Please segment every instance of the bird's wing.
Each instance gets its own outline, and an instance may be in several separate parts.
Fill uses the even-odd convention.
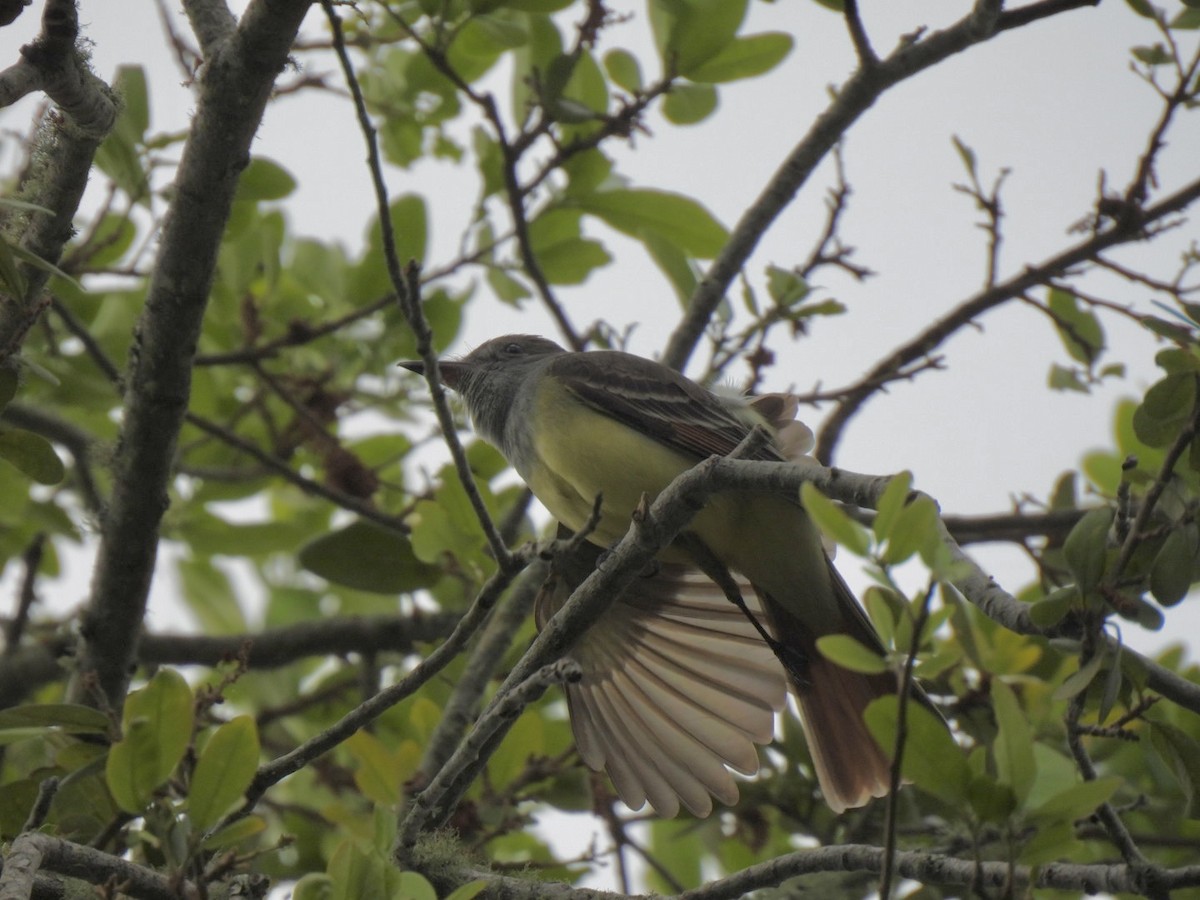
[[[734,401],[722,399],[671,369],[654,361],[615,351],[594,351],[585,353],[565,354],[554,359],[545,372],[557,378],[588,406],[697,459],[714,455],[728,455],[746,438],[759,416]],[[769,445],[759,449],[751,458],[777,461],[783,458],[775,448]]]
[[[750,624],[711,581],[693,567],[663,564],[653,575],[636,580],[571,651],[583,670],[580,682],[566,686],[571,723],[581,757],[590,768],[607,770],[623,802],[635,809],[648,800],[661,816],[675,816],[681,804],[700,817],[712,812],[712,796],[729,805],[737,801],[738,789],[728,767],[748,775],[758,770],[756,745],[772,740],[775,713],[786,703],[786,682],[781,666]],[[559,578],[540,594],[535,614],[540,628],[569,596],[572,578]],[[754,596],[748,585],[743,586],[746,598]]]

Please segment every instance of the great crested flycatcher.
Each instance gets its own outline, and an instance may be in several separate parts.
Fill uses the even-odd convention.
[[[748,776],[758,771],[759,759],[755,746],[773,740],[775,715],[786,705],[787,683],[780,663],[746,617],[715,583],[694,566],[659,562],[632,582],[569,652],[581,668],[581,680],[564,685],[572,729],[581,759],[594,770],[606,769],[622,801],[636,810],[648,800],[660,816],[675,817],[681,803],[693,814],[702,818],[712,812],[714,798],[732,807],[740,794],[728,767]],[[589,542],[555,563],[554,572],[535,600],[535,619],[540,630],[595,567],[601,548]],[[753,593],[747,600],[762,615]]]
[[[610,546],[626,534],[633,511],[644,495],[652,499],[680,474],[710,455],[728,455],[764,419],[746,404],[715,395],[674,370],[653,361],[618,351],[571,352],[538,336],[510,335],[489,340],[461,360],[438,363],[442,381],[463,396],[476,430],[501,451],[552,515],[567,527],[578,532],[591,516],[597,495],[602,497],[601,518],[590,539],[599,546]],[[882,653],[881,643],[858,603],[828,559],[817,531],[795,498],[766,492],[732,491],[716,495],[693,518],[686,533],[725,567],[745,577],[759,597],[772,631],[789,656],[787,667],[818,778],[828,803],[837,813],[888,793],[891,763],[867,730],[861,713],[872,700],[897,691],[891,674],[867,675],[844,669],[820,655],[815,640],[828,634],[847,634]],[[633,734],[639,720],[620,721],[618,712],[605,723],[624,732],[603,746],[611,753],[664,753],[665,760],[650,760],[660,776],[671,767],[671,744]],[[699,646],[692,676],[710,677],[722,667]],[[686,566],[693,561],[681,541],[659,553],[663,563]],[[751,458],[781,462],[785,457],[775,442],[758,450]],[[410,371],[424,372],[421,363],[403,363]],[[666,813],[646,790],[657,811]],[[647,761],[625,760],[636,767]]]

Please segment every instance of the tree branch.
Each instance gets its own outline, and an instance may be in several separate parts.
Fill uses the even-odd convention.
[[[475,645],[463,670],[456,680],[454,690],[442,711],[442,715],[425,745],[419,772],[427,781],[444,767],[462,741],[463,736],[480,707],[483,696],[505,655],[512,649],[514,636],[528,619],[533,602],[544,580],[544,568],[526,569],[519,578],[503,604],[489,620]]]
[[[839,89],[833,101],[816,120],[738,222],[727,243],[694,292],[685,315],[672,334],[664,351],[663,363],[682,370],[708,324],[715,309],[769,227],[800,190],[823,159],[854,122],[888,89],[973,45],[991,39],[999,30],[1002,12],[999,0],[979,0],[970,14],[949,27],[918,40],[904,42],[894,52],[876,64],[859,67]],[[1085,4],[1081,2],[1054,8],[1054,13]]]
[[[963,887],[979,886],[1003,891],[1040,888],[1088,893],[1135,893],[1144,880],[1139,869],[1125,864],[1098,863],[1094,864],[1047,863],[1036,867],[1016,866],[1006,861],[983,861],[917,851],[901,851],[896,854],[896,875],[927,884]],[[749,867],[733,875],[673,896],[672,900],[733,900],[759,889],[778,886],[790,879],[823,872],[879,872],[883,854],[882,848],[857,843],[801,850]],[[539,883],[521,878],[497,876],[493,872],[467,866],[443,864],[425,871],[441,894],[479,878],[487,882],[489,897],[498,900],[648,900],[662,895],[628,895],[573,887],[560,883]],[[1200,864],[1157,870],[1164,886],[1171,890],[1200,885]]]
[[[246,793],[245,803],[214,828],[213,832],[248,814],[270,787],[330,750],[420,688],[447,665],[461,650],[493,608],[498,598],[511,582],[512,575],[502,570],[492,577],[443,643],[396,683],[382,690],[347,714],[335,724],[291,751],[260,767]]]
[[[115,121],[118,108],[107,86],[92,74],[75,47],[78,31],[78,20],[74,0],[47,0],[43,15],[41,32],[35,41],[21,49],[23,60],[0,74],[0,108],[35,90],[43,90],[67,116],[49,116],[38,136],[32,165],[19,192],[20,198],[45,209],[29,212],[21,246],[36,257],[56,264],[73,233],[73,219],[79,207],[96,150]],[[22,262],[18,269],[25,286],[21,295],[0,297],[0,363],[18,353],[27,332],[38,320],[50,301],[42,294],[50,273],[45,269]]]
[[[121,438],[114,461],[114,492],[103,528],[91,593],[82,621],[79,673],[70,693],[77,700],[91,700],[83,684],[91,678],[112,707],[121,706],[156,558],[159,522],[169,502],[167,493],[178,436],[189,399],[192,362],[215,269],[217,252],[240,173],[249,160],[249,151],[277,75],[286,63],[291,43],[310,4],[305,0],[253,0],[239,27],[208,61],[201,78],[198,105],[175,181],[175,197],[161,236],[161,244],[132,349]]]
[[[1144,210],[1137,217],[1114,222],[1108,228],[1009,279],[984,290],[960,305],[880,361],[855,385],[848,389],[820,430],[815,455],[824,462],[831,460],[837,443],[846,425],[875,390],[876,385],[887,382],[897,371],[932,352],[954,333],[984,313],[1036,287],[1064,274],[1074,267],[1093,258],[1107,248],[1143,239],[1145,226],[1185,209],[1200,197],[1200,178]]]
[[[450,633],[460,617],[451,613],[417,613],[410,615],[348,616],[316,620],[256,633],[218,636],[165,634],[147,634],[139,643],[138,662],[148,665],[200,665],[215,666],[223,662],[241,658],[251,670],[276,668],[309,656],[411,652],[416,644],[438,640]]]

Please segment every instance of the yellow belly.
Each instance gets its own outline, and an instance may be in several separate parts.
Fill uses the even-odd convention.
[[[620,539],[628,530],[632,513],[643,493],[652,499],[695,461],[567,397],[551,391],[538,406],[535,450],[540,463],[527,479],[535,495],[558,520],[577,531],[590,517],[597,494],[603,496],[601,520],[592,540],[607,547]]]
[[[601,519],[590,540],[606,548],[618,542],[629,530],[632,514],[643,495],[652,501],[673,479],[699,461],[597,412],[564,391],[545,391],[538,405],[535,450],[539,462],[534,471],[524,473],[530,488],[555,518],[576,532],[589,520],[597,494],[602,496]],[[829,602],[828,570],[818,534],[798,504],[786,497],[756,492],[730,492],[714,496],[687,526],[728,568],[740,572],[789,607],[806,608],[803,617],[824,632],[840,618],[836,603]],[[669,562],[688,562],[688,557],[677,549],[666,548],[658,555]]]

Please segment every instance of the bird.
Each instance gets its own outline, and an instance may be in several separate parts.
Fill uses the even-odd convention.
[[[600,552],[624,536],[636,507],[663,491],[675,477],[712,455],[729,455],[759,425],[773,437],[747,458],[778,462],[794,457],[795,434],[780,423],[779,408],[766,418],[749,402],[716,394],[662,363],[617,350],[569,351],[543,336],[517,334],[492,338],[461,358],[438,362],[439,379],[462,397],[476,431],[502,453],[553,517],[573,532],[594,524],[588,538]],[[755,599],[766,628],[745,635],[775,655],[797,701],[816,776],[827,804],[836,814],[886,795],[892,784],[890,755],[874,740],[862,716],[874,699],[897,694],[897,680],[891,672],[866,674],[841,667],[821,654],[815,642],[825,635],[846,634],[883,656],[886,651],[860,604],[833,565],[816,528],[795,496],[739,489],[715,495],[696,514],[681,537],[658,554],[676,588],[641,587],[642,622],[655,622],[654,597],[664,618],[672,607],[661,598],[686,593],[682,583],[707,567],[697,557],[696,547],[733,574]],[[669,741],[651,739],[654,715],[622,718],[618,713],[599,718],[580,701],[570,711],[586,723],[572,726],[587,764],[603,760],[619,792],[636,809],[645,794],[659,814],[674,814],[673,792],[693,813],[709,809],[692,785],[672,784],[662,771],[679,767]],[[693,676],[720,683],[723,663],[698,647],[682,653]],[[715,779],[705,788],[723,802],[734,795]],[[426,367],[420,361],[400,364],[422,375]],[[719,719],[724,707],[710,702],[710,714]],[[599,497],[599,521],[588,523]],[[655,705],[643,690],[642,707]],[[760,744],[761,732],[744,736]],[[636,581],[630,602],[639,603]],[[741,760],[723,760],[738,769]],[[635,665],[624,680],[634,679]]]
[[[660,817],[673,818],[683,805],[696,818],[711,814],[714,798],[730,808],[739,801],[739,788],[730,770],[749,776],[759,771],[757,746],[773,741],[775,716],[786,706],[787,689],[784,670],[747,617],[727,599],[724,592],[694,565],[655,562],[620,594],[569,652],[582,670],[579,680],[564,683],[569,719],[579,756],[590,768],[607,772],[621,800],[634,811],[648,801]],[[552,574],[535,598],[534,619],[540,631],[596,566],[603,549],[586,541],[564,558],[556,558]],[[753,612],[761,612],[753,595],[747,598]]]

